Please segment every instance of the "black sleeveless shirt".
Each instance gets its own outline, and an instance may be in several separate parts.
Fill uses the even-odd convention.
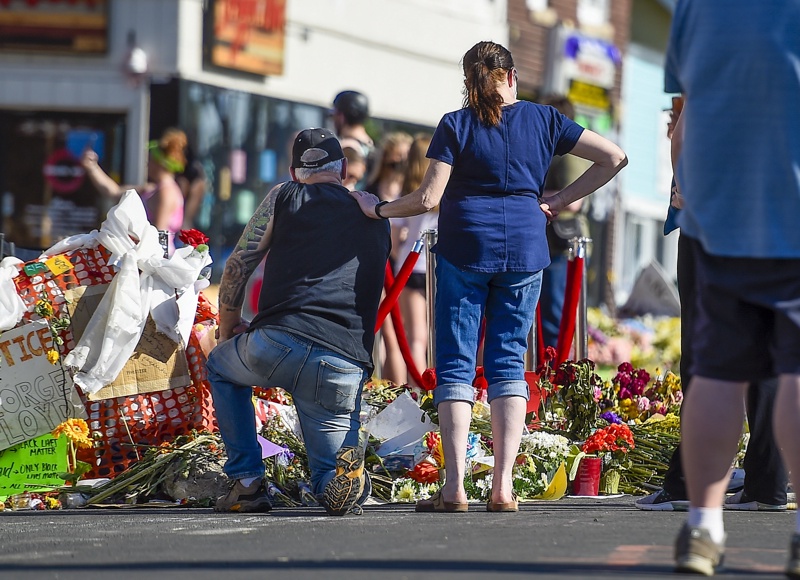
[[[343,186],[331,183],[313,184],[287,182],[277,191],[271,244],[265,263],[262,288],[259,300],[259,311],[249,328],[271,327],[295,333],[371,367],[375,323],[384,279],[385,267],[391,246],[388,220],[374,220],[363,215],[357,203]]]

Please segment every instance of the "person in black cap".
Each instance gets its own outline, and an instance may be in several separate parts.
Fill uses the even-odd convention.
[[[362,153],[367,162],[365,177],[355,185],[357,189],[363,189],[366,185],[366,178],[372,171],[374,164],[374,157],[375,145],[365,128],[365,123],[369,117],[369,102],[366,96],[358,91],[346,90],[339,93],[334,99],[330,114],[334,124],[335,130],[340,139],[355,139],[361,145]]]
[[[308,453],[312,490],[330,515],[358,514],[371,489],[363,467],[363,449],[359,443],[361,389],[373,372],[372,353],[377,312],[390,245],[389,223],[366,218],[341,182],[346,174],[346,160],[336,135],[326,129],[308,129],[299,133],[292,146],[291,181],[273,187],[255,212],[225,266],[219,292],[218,346],[212,351],[206,364],[220,431],[227,450],[226,474],[234,482],[229,493],[217,500],[215,511],[256,512],[271,510],[251,399],[251,387],[281,387],[292,395]],[[247,280],[266,255],[262,286],[256,318],[249,323],[241,317]]]

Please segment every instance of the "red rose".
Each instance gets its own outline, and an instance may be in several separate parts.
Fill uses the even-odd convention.
[[[185,244],[196,248],[198,245],[207,244],[210,239],[205,234],[198,230],[194,229],[190,229],[188,230],[180,230],[179,236],[179,240]]]
[[[429,368],[424,371],[422,375],[422,385],[420,385],[424,390],[429,391],[433,390],[436,386],[436,378],[435,369]]]

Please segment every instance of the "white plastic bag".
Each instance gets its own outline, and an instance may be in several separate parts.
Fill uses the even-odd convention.
[[[26,310],[26,306],[18,294],[13,279],[17,276],[19,271],[17,265],[24,263],[16,257],[5,257],[0,264],[0,332],[6,330],[13,328],[18,324]]]
[[[118,267],[119,271],[93,315],[76,347],[65,358],[64,363],[77,370],[73,381],[88,393],[94,393],[114,381],[134,351],[144,329],[148,314],[153,317],[158,331],[179,342],[186,331],[187,310],[196,310],[197,299],[183,301],[180,311],[184,312],[184,321],[179,324],[181,317],[175,295],[194,290],[194,285],[202,269],[212,261],[207,252],[198,252],[190,247],[178,249],[169,259],[163,258],[163,250],[158,241],[158,232],[147,220],[141,199],[134,190],[129,190],[123,196],[119,204],[110,210],[107,219],[94,237],[112,253],[109,263]],[[88,236],[85,241],[92,242]]]

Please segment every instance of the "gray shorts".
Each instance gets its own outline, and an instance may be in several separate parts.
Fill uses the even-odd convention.
[[[695,300],[696,314],[694,327],[683,332],[692,332],[693,361],[691,374],[718,380],[751,382],[779,374],[800,374],[800,259],[763,259],[713,256],[708,254],[697,240],[690,239],[694,252],[696,279],[694,293],[686,298]]]

